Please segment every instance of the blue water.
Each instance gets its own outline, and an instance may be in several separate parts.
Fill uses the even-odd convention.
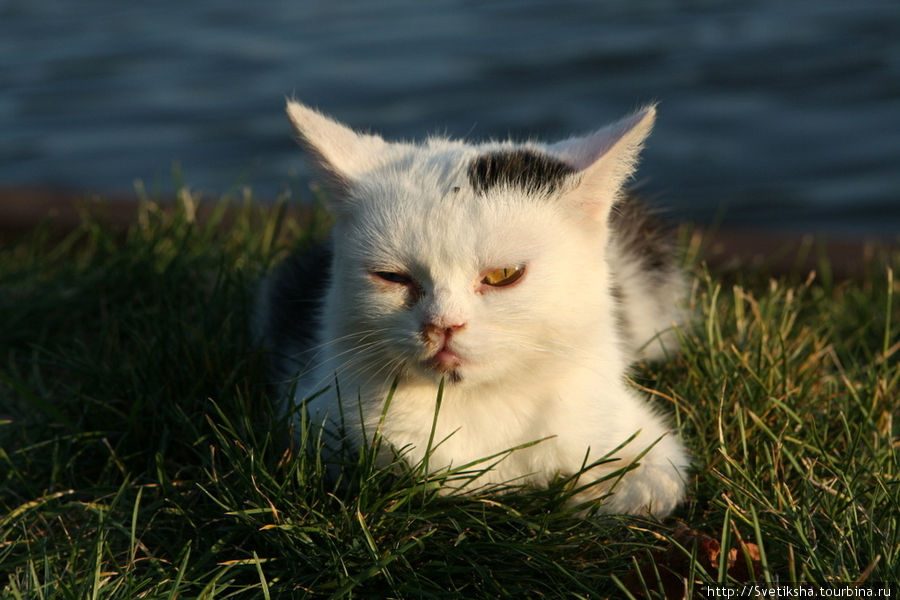
[[[173,164],[193,188],[217,195],[249,184],[264,199],[290,188],[301,202],[308,176],[283,115],[284,96],[292,94],[355,126],[375,130],[389,137],[417,138],[435,132],[474,138],[531,136],[557,138],[594,129],[652,99],[661,102],[659,120],[640,172],[642,189],[679,218],[708,223],[722,218],[726,224],[841,233],[900,233],[900,3],[896,1],[799,0],[721,1],[606,0],[477,2],[396,0],[256,1],[0,0],[0,186],[43,185],[117,193],[133,191],[135,179],[162,193],[173,188]]]

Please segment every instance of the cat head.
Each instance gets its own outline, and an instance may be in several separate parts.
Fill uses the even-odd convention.
[[[357,375],[391,380],[396,375],[433,383],[443,378],[456,386],[502,384],[512,378],[536,377],[559,363],[598,353],[590,345],[606,339],[616,345],[605,254],[608,216],[633,171],[643,142],[651,130],[656,111],[653,105],[592,134],[551,144],[499,142],[473,144],[433,137],[420,144],[387,142],[377,135],[359,133],[299,103],[289,102],[286,109],[298,138],[326,180],[331,206],[336,216],[332,278],[324,316],[326,333],[348,356],[343,366]]]

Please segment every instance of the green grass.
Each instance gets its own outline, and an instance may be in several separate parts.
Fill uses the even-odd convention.
[[[290,220],[278,209],[265,216],[247,206],[232,207],[233,220],[193,223],[191,205],[168,216],[148,201],[138,222],[123,236],[90,219],[63,241],[51,241],[43,230],[0,251],[0,597],[28,599],[370,597],[593,597],[662,596],[668,569],[677,569],[694,591],[711,582],[734,582],[740,571],[706,559],[702,533],[726,547],[737,546],[746,573],[750,546],[760,551],[754,579],[771,582],[897,582],[900,562],[900,489],[896,422],[900,385],[900,287],[891,274],[900,264],[898,255],[873,258],[855,282],[793,276],[771,281],[763,272],[713,277],[697,265],[691,300],[697,315],[696,327],[682,332],[682,354],[665,364],[642,365],[634,382],[653,391],[654,402],[670,414],[697,461],[686,504],[664,523],[624,517],[574,518],[565,506],[566,486],[502,496],[440,498],[416,469],[376,469],[370,453],[364,454],[337,490],[325,484],[321,462],[289,445],[286,425],[267,400],[265,356],[252,348],[248,324],[254,279],[322,226]]]

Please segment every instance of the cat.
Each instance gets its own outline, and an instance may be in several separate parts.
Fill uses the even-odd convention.
[[[660,359],[677,348],[672,326],[684,320],[680,301],[686,288],[667,230],[623,190],[656,117],[654,104],[593,133],[550,144],[501,142],[470,143],[433,136],[421,143],[387,142],[378,135],[359,133],[313,109],[289,99],[286,110],[298,140],[322,176],[335,221],[327,244],[289,259],[262,285],[257,312],[262,336],[276,363],[277,375],[310,419],[352,446],[371,443],[376,431],[412,465],[427,460],[428,471],[436,472],[486,459],[479,475],[456,485],[457,493],[508,483],[544,486],[558,477],[581,473],[573,502],[595,505],[600,512],[666,516],[684,499],[689,454],[661,417],[626,380],[627,369],[635,359]]]

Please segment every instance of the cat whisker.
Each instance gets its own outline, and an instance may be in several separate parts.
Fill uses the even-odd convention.
[[[592,357],[599,361],[603,361],[603,359],[595,354],[587,352],[585,348],[563,342],[558,338],[550,340],[544,340],[530,336],[526,336],[504,329],[501,335],[506,338],[519,344],[527,344],[536,349],[544,349],[564,357],[572,356],[572,354],[580,354],[586,357]]]
[[[372,353],[383,348],[391,348],[394,340],[388,339],[384,339],[374,341],[346,351],[332,358],[337,358],[342,355],[353,354],[350,358],[333,367],[328,370],[329,375],[322,377],[313,387],[314,389],[320,387],[333,377],[338,377],[339,380],[342,374],[351,369],[358,373],[362,373],[368,370],[376,367],[381,368],[381,363],[375,363],[372,359]],[[319,367],[324,366],[320,363]]]
[[[377,329],[372,329],[349,333],[311,346],[299,354],[302,355],[316,353],[308,360],[313,361],[324,351],[331,347],[351,340],[355,340],[359,343],[364,341],[369,338],[380,333],[387,331],[384,327]]]
[[[392,381],[396,375],[399,368],[404,366],[405,360],[397,358],[384,363],[370,373],[366,379],[361,382],[360,388],[368,388],[377,377],[384,376],[384,378],[377,387],[386,391]]]
[[[531,338],[510,334],[508,339],[516,341],[515,346],[510,348],[510,351],[526,348],[548,355],[557,357],[569,365],[576,365],[599,376],[605,377],[608,373],[606,367],[611,361],[591,353],[586,352],[582,349],[564,344],[550,343],[541,343]]]

